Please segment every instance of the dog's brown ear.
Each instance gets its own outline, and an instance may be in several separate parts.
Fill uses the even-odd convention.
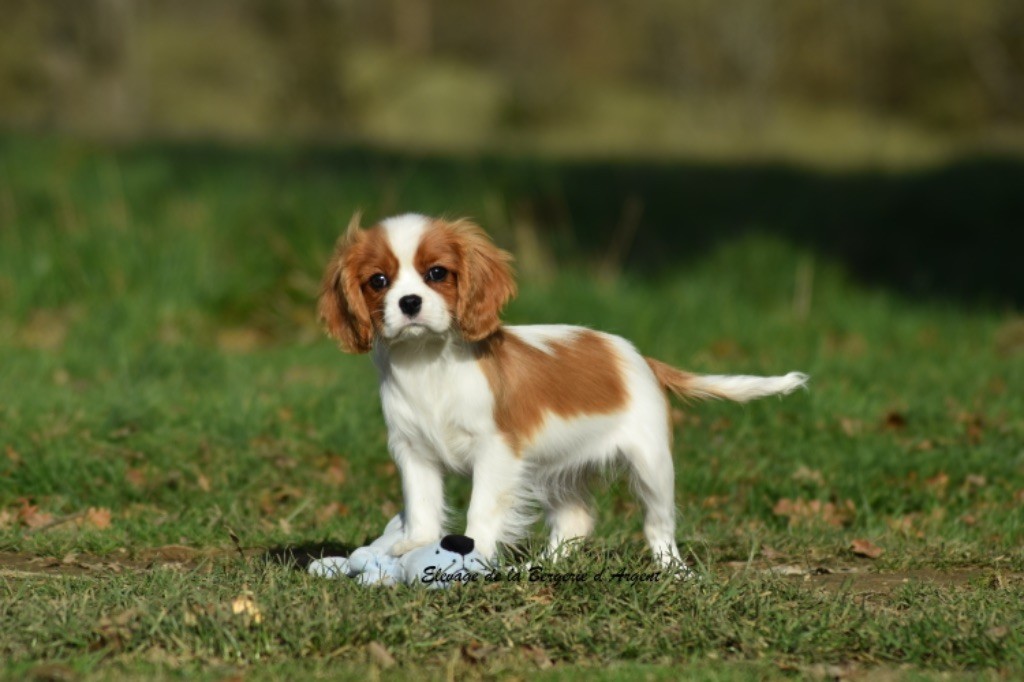
[[[496,247],[480,227],[468,220],[460,220],[449,224],[459,246],[462,264],[458,281],[457,318],[464,337],[470,341],[478,341],[494,333],[500,326],[500,314],[505,305],[516,295],[516,287],[510,263],[513,258],[509,253]]]
[[[319,315],[329,335],[338,341],[342,350],[352,353],[364,353],[371,350],[373,334],[369,312],[359,284],[356,271],[351,260],[352,247],[364,237],[359,225],[361,215],[357,212],[351,220],[345,234],[340,237],[323,276],[318,306]]]

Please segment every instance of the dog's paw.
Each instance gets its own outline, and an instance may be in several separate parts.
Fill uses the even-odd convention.
[[[399,560],[405,570],[406,582],[411,585],[418,585],[433,589],[447,588],[454,584],[460,584],[483,581],[482,576],[491,571],[491,567],[475,549],[473,540],[463,535],[449,535],[437,542],[431,543],[408,553]]]
[[[668,569],[668,574],[673,580],[681,582],[686,581],[695,581],[700,580],[700,574],[694,569],[689,567],[684,564],[679,565]]]

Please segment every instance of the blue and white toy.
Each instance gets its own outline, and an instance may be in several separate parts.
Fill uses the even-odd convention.
[[[387,525],[382,536],[368,545],[354,550],[349,557],[325,557],[311,562],[307,569],[310,574],[330,578],[350,577],[365,585],[419,584],[435,589],[448,587],[452,584],[478,581],[492,569],[482,555],[474,549],[473,539],[463,535],[447,535],[438,542],[414,550],[400,557],[391,556],[387,550],[403,536],[403,521],[401,515],[396,515]]]

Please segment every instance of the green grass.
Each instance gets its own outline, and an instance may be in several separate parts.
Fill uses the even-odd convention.
[[[629,255],[611,248],[624,220],[620,209],[605,226],[580,218],[606,197],[577,195],[573,169],[542,162],[404,157],[357,149],[319,155],[308,151],[149,147],[109,150],[82,142],[0,139],[0,558],[0,670],[18,679],[47,661],[87,677],[246,677],[451,676],[546,675],[553,679],[674,678],[677,666],[702,679],[754,679],[866,669],[912,680],[938,672],[1020,674],[1024,515],[1024,322],[989,289],[956,289],[952,299],[927,294],[888,271],[863,273],[822,235],[786,230],[782,217],[717,240],[695,228],[678,236],[667,207],[673,169],[647,169],[646,214]],[[261,548],[359,542],[376,533],[400,504],[399,481],[389,458],[369,359],[342,355],[319,331],[312,311],[320,270],[338,232],[357,206],[372,217],[407,209],[478,215],[501,243],[521,254],[521,294],[507,312],[509,322],[575,322],[626,335],[648,354],[699,372],[810,372],[811,392],[749,405],[676,405],[678,537],[701,567],[702,581],[647,586],[499,584],[432,594],[406,589],[366,590],[347,582],[324,582],[259,558]],[[595,540],[565,568],[592,572],[600,562],[646,568],[638,508],[620,477],[598,493],[601,513]],[[909,575],[899,588],[836,587],[764,573],[771,563]],[[179,565],[149,561],[147,550],[180,544],[219,553]],[[779,502],[833,504],[839,515],[789,519],[773,512]],[[886,552],[874,561],[852,555],[853,539],[868,539]],[[232,600],[250,594],[262,622],[231,613]],[[456,508],[465,508],[469,488],[457,479],[448,488]],[[990,205],[975,214],[988,225],[1011,219]],[[927,227],[912,227],[898,239],[928,243]],[[389,667],[370,652],[371,642],[385,647],[397,663]],[[111,511],[111,524],[89,522],[89,508]],[[237,534],[247,559],[233,554],[230,532]],[[947,586],[940,577],[957,571],[968,578]],[[1013,255],[992,252],[993,272]],[[31,528],[49,513],[56,526]],[[708,207],[693,220],[714,220]]]

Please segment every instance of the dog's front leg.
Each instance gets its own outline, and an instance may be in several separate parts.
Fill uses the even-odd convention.
[[[445,511],[443,484],[443,475],[439,465],[429,461],[413,452],[406,442],[392,443],[392,455],[399,469],[402,481],[404,506],[403,517],[404,537],[392,545],[388,552],[394,556],[400,556],[414,549],[435,542],[442,537]]]
[[[501,438],[495,437],[492,441],[482,444],[473,466],[471,499],[467,515],[466,535],[474,540],[476,550],[489,560],[496,558],[498,542],[513,540],[520,535],[529,520],[525,515],[522,506],[524,501],[522,493],[524,466],[522,459],[513,452]]]

